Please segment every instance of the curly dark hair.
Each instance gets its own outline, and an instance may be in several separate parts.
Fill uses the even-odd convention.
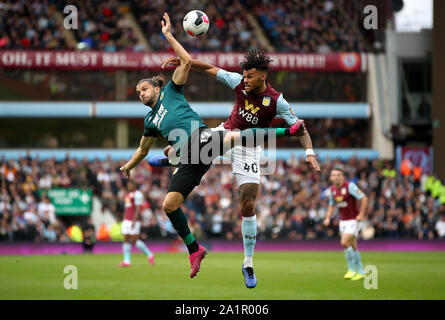
[[[263,51],[259,51],[255,49],[250,49],[244,56],[246,60],[241,63],[240,64],[242,70],[249,70],[253,68],[255,68],[258,70],[264,71],[266,72],[270,70],[269,64],[273,61],[270,57],[266,55]]]

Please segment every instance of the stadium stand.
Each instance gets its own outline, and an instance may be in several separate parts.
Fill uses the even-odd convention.
[[[102,1],[98,0],[82,0],[73,2],[67,1],[57,1],[57,7],[59,11],[63,11],[64,6],[70,4],[75,4],[78,10],[80,28],[73,30],[78,41],[84,49],[98,50],[107,52],[126,51],[139,51],[143,49],[138,40],[133,29],[130,26],[124,15],[125,7],[121,6],[119,1],[113,0]]]
[[[24,1],[13,1],[9,0],[0,2],[0,49],[18,49],[22,50],[33,49],[71,49],[66,41],[62,25],[55,19],[54,13],[56,9],[54,6],[50,6],[47,1],[35,1],[28,6]]]
[[[206,36],[206,41],[196,41],[185,33],[177,32],[178,40],[183,44],[185,48],[191,52],[202,51],[223,51],[227,52],[238,51],[245,51],[251,48],[263,48],[255,35],[254,27],[250,24],[243,13],[245,9],[241,1],[235,0],[224,0],[215,2],[179,1],[144,1],[132,2],[131,7],[133,13],[141,26],[144,33],[149,39],[150,46],[155,51],[164,51],[169,49],[168,44],[163,38],[159,28],[159,12],[169,12],[171,18],[174,23],[172,27],[174,31],[178,30],[182,30],[182,20],[185,12],[191,11],[193,9],[201,9],[208,15],[210,22],[210,28]]]
[[[260,195],[256,210],[259,224],[259,239],[326,239],[338,236],[338,217],[334,218],[330,227],[326,229],[321,225],[328,206],[328,182],[330,169],[339,164],[343,165],[350,181],[354,181],[369,197],[368,220],[363,232],[363,238],[402,238],[433,239],[442,236],[443,217],[445,213],[445,201],[440,202],[436,191],[432,189],[434,177],[403,175],[395,170],[391,161],[358,159],[352,158],[348,161],[328,160],[323,163],[321,175],[315,175],[308,168],[303,159],[292,158],[287,161],[278,160],[274,174],[262,176]],[[121,161],[79,161],[74,158],[58,161],[51,159],[41,161],[27,157],[17,160],[6,160],[3,156],[0,162],[0,237],[2,241],[22,241],[27,240],[55,242],[65,242],[70,241],[67,231],[71,223],[62,216],[56,216],[52,205],[44,195],[40,197],[37,190],[55,187],[84,187],[92,189],[94,195],[102,199],[103,210],[110,210],[119,221],[122,217],[126,181],[119,172]],[[203,238],[240,239],[241,233],[236,184],[230,166],[214,166],[186,201],[184,207],[194,233]],[[143,207],[143,218],[142,237],[146,239],[176,238],[175,232],[162,209],[162,203],[171,172],[169,168],[152,168],[146,162],[135,169],[133,178],[147,199]]]
[[[164,1],[141,1],[123,4],[115,0],[100,1],[96,0],[66,1],[57,0],[35,1],[29,6],[23,1],[9,1],[0,3],[0,49],[76,49],[75,44],[69,41],[57,15],[62,15],[64,6],[72,4],[77,6],[80,28],[70,30],[78,43],[77,49],[101,50],[106,52],[127,51],[142,51],[144,47],[124,14],[128,12],[132,14],[153,51],[167,51],[169,48],[159,29],[160,12],[169,12],[173,22],[173,30],[182,30],[182,20],[185,12],[196,8],[205,11],[211,22],[210,29],[206,36],[206,41],[196,41],[183,32],[177,32],[178,40],[191,52],[220,51],[224,52],[245,51],[251,48],[259,48],[265,50],[269,47],[260,41],[262,33],[266,34],[274,51],[279,52],[321,53],[354,51],[365,52],[364,44],[345,26],[340,13],[333,1],[263,1],[259,3],[251,1],[229,0],[199,2],[174,0]],[[260,23],[261,31],[247,19],[248,12],[254,12]]]
[[[364,52],[365,48],[363,43],[350,31],[351,29],[344,25],[344,22],[339,11],[335,6],[334,1],[322,1],[318,0],[302,1],[288,1],[281,0],[277,1],[263,1],[259,2],[247,1],[260,21],[262,26],[271,40],[272,45],[279,51],[284,52],[299,52],[303,53],[312,52],[324,53],[333,52],[346,52],[350,51],[359,52]]]

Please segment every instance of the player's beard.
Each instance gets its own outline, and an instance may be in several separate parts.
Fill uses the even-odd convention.
[[[147,102],[144,102],[143,101],[144,105],[151,107],[155,107],[153,105],[155,101],[156,97],[156,95],[154,95],[150,97],[147,100]]]

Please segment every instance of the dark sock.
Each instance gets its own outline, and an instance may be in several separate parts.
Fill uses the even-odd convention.
[[[240,135],[241,139],[241,145],[247,147],[254,147],[260,144],[264,144],[268,139],[270,134],[274,134],[278,138],[285,136],[292,136],[289,128],[250,128],[241,131]]]
[[[195,241],[194,240],[191,244],[187,245],[187,248],[190,254],[191,254],[199,250],[199,246],[197,242]]]
[[[188,226],[188,223],[185,215],[181,208],[179,208],[172,212],[167,214],[173,226],[186,245],[190,253],[198,251],[199,246],[196,241]]]

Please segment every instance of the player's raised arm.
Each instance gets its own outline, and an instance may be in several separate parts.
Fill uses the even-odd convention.
[[[191,67],[191,58],[187,51],[183,48],[181,44],[175,39],[171,33],[171,26],[170,19],[167,13],[164,13],[163,19],[166,21],[161,21],[162,28],[162,32],[173,49],[178,56],[179,60],[179,64],[174,73],[172,78],[173,82],[177,85],[184,85],[187,79],[187,77]]]
[[[192,70],[195,71],[207,74],[207,75],[214,76],[216,77],[218,72],[221,69],[205,62],[199,60],[193,59],[192,62]]]
[[[216,78],[218,71],[221,69],[205,62],[199,60],[193,59],[192,58],[191,65],[191,70],[207,74],[211,76],[215,76]],[[161,63],[161,68],[166,68],[172,66],[179,66],[180,64],[180,59],[177,57],[169,57]]]
[[[225,84],[233,89],[242,81],[243,77],[241,74],[234,72],[229,72],[225,70],[212,65],[202,61],[194,59],[192,59],[191,66],[191,70],[206,74],[212,76],[216,77],[217,80]],[[181,62],[178,57],[169,57],[161,63],[161,68],[166,68],[172,66],[179,66]]]
[[[120,169],[126,176],[128,179],[130,176],[130,171],[144,159],[147,155],[151,146],[155,141],[157,137],[149,136],[147,137],[143,136],[140,142],[140,145],[130,160],[123,166]]]

